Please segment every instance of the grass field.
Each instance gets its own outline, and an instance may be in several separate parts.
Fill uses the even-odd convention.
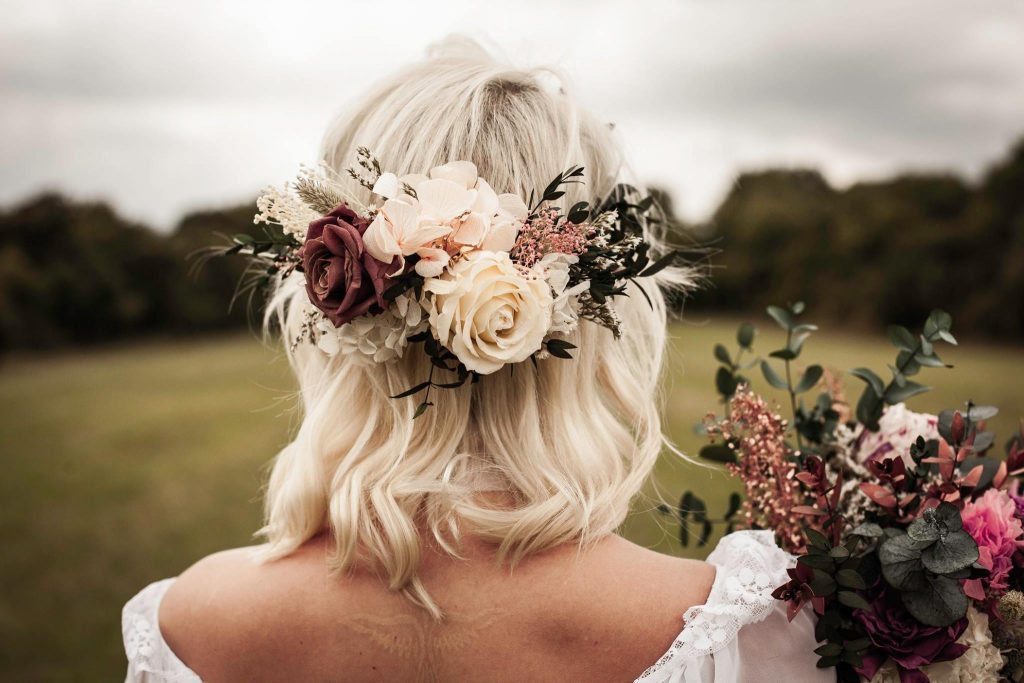
[[[287,401],[291,386],[284,361],[248,336],[153,344],[12,361],[0,366],[0,455],[4,469],[0,482],[0,541],[3,547],[0,569],[0,679],[15,681],[53,680],[114,681],[124,674],[118,616],[122,603],[147,582],[178,573],[196,559],[222,547],[247,544],[259,522],[259,491],[267,462],[285,440],[291,420]],[[911,401],[914,409],[934,411],[972,398],[1004,409],[993,425],[1006,436],[1024,410],[1024,394],[1018,386],[1024,373],[1024,350],[969,345],[944,354],[957,369],[927,371],[922,378],[936,390]],[[737,321],[677,324],[666,398],[668,433],[684,450],[694,453],[701,443],[691,427],[708,410],[714,408],[712,344],[731,340]],[[882,372],[893,353],[884,339],[824,334],[810,341],[805,357],[839,369],[865,364]],[[721,510],[732,483],[721,473],[664,456],[657,470],[656,487],[673,501],[687,487],[704,496],[713,512]],[[654,512],[653,486],[623,530],[629,538],[666,552],[681,554],[674,525]],[[780,342],[776,334],[767,332],[757,345],[765,353]],[[706,549],[688,549],[697,557]]]

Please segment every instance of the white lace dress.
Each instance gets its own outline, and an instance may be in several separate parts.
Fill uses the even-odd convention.
[[[707,559],[718,570],[705,605],[691,607],[683,616],[684,627],[666,653],[646,670],[635,683],[815,683],[835,680],[834,669],[817,669],[812,617],[806,610],[787,623],[785,604],[771,598],[771,592],[788,579],[785,571],[793,562],[792,557],[776,546],[769,531],[742,531],[725,536]],[[174,579],[168,579],[149,585],[125,605],[122,617],[122,629],[128,662],[127,683],[195,683],[201,680],[169,648],[160,634],[157,616],[161,600]]]

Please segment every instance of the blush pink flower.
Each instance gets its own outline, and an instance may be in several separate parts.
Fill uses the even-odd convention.
[[[1013,567],[1013,557],[1018,548],[1024,548],[1024,541],[1021,537],[1024,532],[1021,521],[1016,515],[1017,509],[1016,504],[1004,490],[989,489],[979,498],[966,504],[962,512],[963,526],[979,546],[979,564],[990,570],[990,575],[981,581],[989,597],[997,597],[1006,590],[1008,577]]]
[[[858,453],[858,460],[863,463],[891,457],[902,457],[909,470],[915,467],[910,455],[910,447],[920,435],[926,440],[941,438],[938,431],[938,418],[934,415],[914,412],[907,409],[905,404],[900,403],[887,407],[879,422],[879,431],[862,433]]]

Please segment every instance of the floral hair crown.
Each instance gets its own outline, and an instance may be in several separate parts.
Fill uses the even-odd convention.
[[[620,184],[597,210],[580,201],[565,212],[556,205],[567,184],[583,182],[583,167],[569,168],[527,203],[515,194],[497,194],[469,161],[455,161],[430,169],[429,173],[401,176],[382,171],[378,160],[364,147],[347,173],[380,200],[367,207],[346,192],[343,180],[329,168],[303,169],[295,182],[266,190],[257,201],[256,223],[267,223],[263,238],[239,234],[223,253],[247,255],[257,264],[257,284],[302,271],[311,306],[294,345],[311,342],[327,355],[354,354],[379,363],[401,357],[412,343],[420,345],[431,361],[430,377],[393,398],[424,393],[415,415],[428,408],[431,388],[454,388],[513,363],[546,357],[569,358],[574,347],[566,338],[583,318],[608,328],[618,339],[621,322],[609,301],[625,294],[628,281],[653,275],[674,261],[675,251],[652,262],[641,226],[651,220],[652,197],[638,199],[636,189]],[[435,379],[438,369],[450,375],[440,382]]]

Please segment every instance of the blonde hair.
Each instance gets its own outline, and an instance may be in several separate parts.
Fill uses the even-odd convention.
[[[376,365],[344,353],[330,358],[309,344],[289,348],[309,305],[300,277],[281,282],[266,317],[279,327],[299,386],[302,420],[294,439],[276,457],[265,496],[267,558],[284,557],[327,527],[335,543],[330,565],[341,572],[363,562],[379,571],[391,590],[401,591],[439,619],[442,613],[418,578],[424,530],[446,551],[457,556],[459,536],[466,533],[496,545],[498,557],[512,564],[527,555],[565,543],[586,544],[612,532],[624,521],[631,500],[649,475],[663,444],[657,395],[666,335],[666,304],[658,285],[688,285],[688,271],[671,268],[644,283],[646,297],[631,284],[631,296],[614,299],[624,333],[617,341],[608,330],[585,320],[570,339],[577,347],[573,360],[549,359],[500,370],[471,384],[430,394],[434,405],[415,421],[412,416],[420,397],[389,398],[426,378],[430,361],[414,346],[398,361]],[[571,185],[563,204],[599,200],[624,178],[623,162],[608,125],[597,121],[576,106],[557,74],[549,69],[520,70],[500,64],[467,41],[449,41],[382,84],[326,135],[322,158],[338,172],[350,165],[359,145],[372,149],[384,167],[400,174],[423,171],[452,160],[471,160],[496,191],[529,196],[571,165],[585,166],[586,186]],[[368,203],[370,194],[352,182],[353,195]]]

